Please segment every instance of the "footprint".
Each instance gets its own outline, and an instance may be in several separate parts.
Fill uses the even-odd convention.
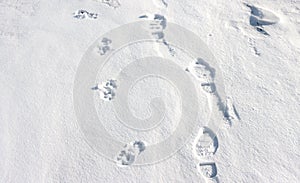
[[[121,151],[117,157],[116,160],[117,165],[122,166],[127,166],[131,165],[135,161],[135,157],[136,155],[133,149],[127,149],[126,145],[124,148],[125,149]]]
[[[175,54],[174,48],[172,48],[165,38],[164,31],[164,30],[167,26],[167,20],[163,15],[157,14],[153,14],[155,15],[142,15],[138,17],[140,18],[144,18],[149,19],[154,21],[150,24],[151,35],[152,34],[157,41],[162,43],[168,48],[169,52],[173,57]]]
[[[200,158],[200,163],[198,163],[197,168],[200,173],[206,180],[206,182],[219,182],[217,175],[217,167],[215,163],[216,162],[211,161],[211,160],[213,156],[216,152],[218,148],[218,139],[216,135],[212,130],[207,127],[203,127],[201,132],[197,135],[193,148],[194,146],[194,154],[199,160]]]
[[[146,146],[144,142],[140,141],[134,141],[132,144],[134,148],[138,150],[138,154],[139,154],[145,150],[146,148]]]
[[[100,95],[100,98],[105,101],[109,101],[113,99],[115,96],[115,91],[117,87],[116,80],[112,79],[111,79],[107,80],[107,81],[97,85],[98,86],[93,87],[92,90],[96,90],[99,91]]]
[[[194,146],[194,155],[199,159],[207,159],[212,157],[216,152],[218,148],[218,139],[216,135],[212,130],[207,127],[203,127],[202,130],[203,131],[199,133],[195,141]]]
[[[208,179],[215,178],[217,175],[217,168],[215,163],[213,162],[209,162],[205,163],[199,163],[198,166],[199,172],[206,178],[210,178]]]
[[[215,69],[213,68],[201,58],[198,58],[196,62],[191,64],[187,69],[187,71],[192,73],[200,82],[203,90],[208,93],[212,93],[216,92],[216,87],[214,83],[215,73]]]
[[[245,5],[250,8],[251,12],[250,21],[250,25],[255,26],[260,26],[276,24],[278,21],[279,23],[279,18],[273,13],[267,10],[260,8],[258,8],[254,6],[247,4]]]
[[[129,166],[133,164],[136,159],[138,155],[146,149],[146,146],[144,142],[140,141],[135,141],[128,144],[126,144],[117,156],[116,158],[116,162],[118,166]]]
[[[85,10],[81,10],[83,9],[79,10],[78,10],[73,13],[73,17],[79,19],[83,19],[88,18],[93,19],[97,19],[98,15],[99,14],[93,13],[91,13]]]
[[[97,49],[97,52],[101,55],[105,55],[109,50],[110,52],[111,48],[112,40],[107,38],[103,38],[99,44],[96,49]]]
[[[278,23],[280,19],[273,13],[270,11],[260,8],[253,6],[254,5],[244,4],[251,9],[251,13],[249,21],[250,25],[255,27],[257,31],[265,35],[269,36],[269,34],[263,29],[263,25],[264,26],[272,25]]]
[[[214,93],[216,91],[216,87],[214,83],[201,83],[202,89],[208,93]]]

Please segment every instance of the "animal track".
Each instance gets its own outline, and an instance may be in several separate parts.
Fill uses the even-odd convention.
[[[122,166],[129,166],[133,164],[138,155],[146,149],[145,143],[141,141],[135,141],[125,145],[123,151],[122,149],[116,158],[116,161],[117,165]]]
[[[91,89],[96,90],[100,92],[100,98],[103,100],[108,101],[112,100],[115,96],[115,91],[117,87],[116,82],[116,80],[112,79],[108,80],[107,81],[102,83],[103,84],[99,84]]]
[[[162,42],[168,49],[170,54],[173,56],[175,55],[175,51],[174,50],[166,40],[165,38],[164,31],[165,27],[166,29],[167,23],[167,19],[162,15],[158,14],[154,14],[154,16],[150,15],[142,15],[138,17],[141,18],[149,18],[154,20],[154,22],[150,24],[150,29],[153,30],[151,34],[155,37],[156,40]]]
[[[73,13],[73,17],[79,19],[83,19],[88,18],[93,19],[97,19],[98,15],[99,14],[93,13],[89,13],[88,11],[84,10],[78,10]]]
[[[109,49],[110,51],[111,49],[112,40],[111,40],[107,38],[103,38],[97,47],[98,53],[100,53],[100,55],[105,55],[107,51],[108,53]]]
[[[279,20],[279,18],[273,13],[267,10],[253,6],[254,5],[244,4],[251,9],[251,13],[249,21],[250,25],[256,27],[256,30],[261,33],[265,35],[269,35],[263,28],[263,26],[267,26],[269,25],[276,24]]]
[[[195,156],[201,159],[205,158],[209,158],[213,156],[216,152],[218,148],[218,140],[216,135],[212,130],[207,127],[203,127],[202,131],[196,139],[194,146],[194,152]]]
[[[97,1],[105,4],[111,7],[116,8],[120,7],[121,5],[119,1],[117,0],[95,0]]]
[[[135,160],[135,154],[134,150],[130,149],[127,149],[126,145],[124,148],[126,149],[122,150],[116,159],[118,165],[123,166],[121,165],[125,166],[133,164],[133,163]]]

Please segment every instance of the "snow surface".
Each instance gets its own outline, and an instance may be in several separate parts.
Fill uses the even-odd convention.
[[[229,2],[222,0],[200,1],[151,0],[147,1],[129,0],[89,0],[81,1],[1,0],[0,5],[1,12],[0,29],[1,68],[0,113],[0,182],[206,182],[298,182],[300,178],[300,78],[300,0],[259,1],[255,0],[243,1],[233,0]],[[166,122],[154,131],[141,133],[128,130],[123,126],[108,119],[113,118],[113,109],[109,107],[109,102],[118,96],[118,80],[116,86],[109,84],[109,91],[115,92],[115,96],[110,93],[102,93],[105,83],[110,81],[126,61],[154,55],[167,58],[186,66],[188,75],[198,77],[193,81],[198,93],[200,121],[184,146],[170,157],[150,165],[134,166],[135,161],[141,160],[151,145],[164,140],[176,130],[180,116],[180,100],[184,100],[173,85],[157,78],[146,78],[136,84],[128,95],[130,112],[143,119],[150,116],[149,101],[154,97],[163,97],[166,104]],[[122,25],[143,20],[160,21],[163,30],[153,34],[158,43],[131,45],[117,53],[107,65],[103,66],[103,74],[97,75],[95,84],[86,92],[95,92],[97,113],[107,131],[124,144],[116,154],[116,161],[103,157],[87,140],[78,122],[73,96],[74,82],[79,65],[90,47],[102,35]],[[218,66],[216,73],[222,76],[222,87],[210,77],[213,70],[202,62],[198,63],[168,43],[168,35],[161,34],[164,29],[168,30],[168,23],[175,23],[193,32],[203,41],[214,56]],[[219,130],[204,128],[204,121],[219,114],[212,112],[215,105],[214,98],[221,87],[225,91],[227,104],[220,122]],[[115,39],[100,41],[100,46],[96,47],[100,56],[114,50],[109,46],[122,36]],[[200,79],[204,72],[207,77],[205,81]],[[140,33],[132,31],[132,37]],[[102,100],[106,94],[110,100]],[[103,88],[97,94],[98,87]],[[193,73],[194,68],[199,70]],[[208,142],[208,148],[204,147]]]

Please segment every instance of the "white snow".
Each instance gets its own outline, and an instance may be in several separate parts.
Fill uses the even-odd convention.
[[[0,4],[1,15],[0,26],[0,84],[0,182],[178,182],[299,182],[300,178],[300,27],[300,1],[296,0],[261,1],[255,0],[240,1],[236,0],[229,1],[221,0],[200,1],[152,0],[147,1],[129,0],[92,0],[80,1],[2,0]],[[136,117],[145,121],[156,111],[166,113],[159,127],[145,132],[130,129],[115,120],[113,103],[121,96],[116,76],[131,62],[150,56],[158,56],[176,63],[187,74],[194,86],[186,87],[184,91],[178,91],[177,81],[168,82],[155,77],[143,78],[137,81],[128,94],[128,110]],[[92,124],[87,120],[86,125],[78,120],[77,106],[74,97],[75,80],[82,59],[91,60],[115,52],[99,70],[93,81],[86,81],[93,84],[85,91],[93,96],[95,110],[100,120]],[[184,136],[188,141],[180,150],[167,157],[145,165],[140,162],[160,157],[174,147],[178,141],[160,148],[149,155],[152,146],[169,138],[178,129],[183,104],[188,101],[199,104],[199,115],[190,136]],[[176,24],[191,31],[203,41],[215,58],[215,64],[205,59],[200,65],[196,64],[197,60],[177,47],[183,46],[187,50],[198,43],[193,40],[176,45],[171,44],[173,35],[169,28]],[[154,42],[138,42],[118,50],[118,41],[137,39],[144,32],[130,29],[129,38],[122,35],[105,39],[101,36],[131,22],[153,21],[154,25],[145,28]],[[112,142],[111,147],[102,147],[101,134],[93,134],[98,128],[91,128],[100,123],[122,146],[114,152],[116,142]],[[106,153],[128,163],[122,164],[117,160],[101,155],[99,149],[108,150]],[[198,93],[193,102],[188,94],[193,95],[193,87]],[[151,104],[153,98],[162,98],[157,103]],[[202,144],[201,139],[207,143],[209,138],[214,144]],[[260,13],[251,12],[251,7],[255,7]],[[214,70],[210,68],[215,68],[216,77],[211,77]],[[103,143],[111,140],[103,136]],[[111,93],[100,93],[108,88]],[[101,100],[106,94],[110,100]],[[164,101],[165,111],[159,104]],[[193,119],[193,116],[184,116],[185,119]],[[251,24],[249,20],[254,21],[260,25]],[[179,29],[177,37],[182,36]],[[160,69],[159,65],[151,68]],[[88,129],[91,133],[86,138]],[[148,17],[138,18],[144,14]],[[206,135],[203,129],[208,129]],[[82,125],[87,126],[83,131]],[[90,73],[84,73],[88,77]],[[210,119],[214,120],[207,124]]]

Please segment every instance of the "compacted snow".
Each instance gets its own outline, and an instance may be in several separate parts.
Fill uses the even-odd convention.
[[[0,4],[1,11],[0,30],[1,63],[0,82],[0,182],[192,182],[298,182],[300,178],[300,73],[300,0],[231,1],[218,0],[202,1],[151,0],[147,1],[129,0],[90,0],[80,1],[2,0]]]

